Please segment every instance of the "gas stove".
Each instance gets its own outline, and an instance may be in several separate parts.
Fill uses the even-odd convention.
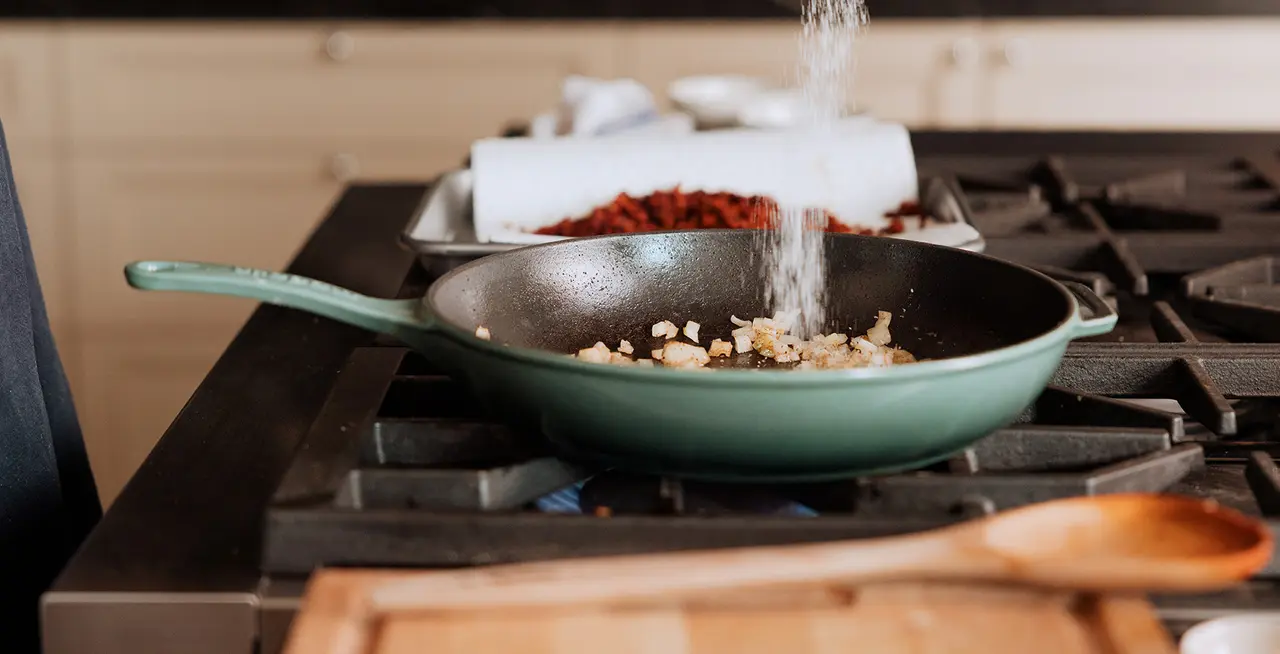
[[[1280,537],[1280,242],[1280,160],[1272,156],[926,156],[919,163],[922,173],[949,179],[987,243],[987,253],[1035,268],[1053,277],[1087,284],[1117,307],[1122,321],[1112,334],[1072,344],[1050,386],[1018,421],[942,464],[909,473],[832,483],[778,486],[719,485],[584,468],[558,457],[537,434],[515,432],[484,414],[475,398],[421,357],[385,340],[353,352],[267,508],[260,571],[285,586],[321,566],[451,567],[569,557],[868,537],[912,532],[1054,498],[1128,491],[1174,492],[1212,499],[1268,521]],[[1175,634],[1204,619],[1246,611],[1280,611],[1280,564],[1274,562],[1252,581],[1220,594],[1154,598],[1161,616]],[[424,268],[415,268],[403,285],[403,297],[421,294],[432,279]]]

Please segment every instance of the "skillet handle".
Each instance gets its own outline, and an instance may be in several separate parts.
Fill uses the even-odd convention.
[[[1088,287],[1080,283],[1067,281],[1059,281],[1075,297],[1077,304],[1076,313],[1069,327],[1072,339],[1101,335],[1111,332],[1114,328],[1118,321],[1118,313]]]
[[[372,298],[326,283],[300,276],[226,265],[188,262],[143,261],[128,264],[124,270],[128,285],[141,290],[171,290],[255,299],[270,304],[297,309],[377,332],[401,337],[434,330],[434,322],[418,300],[392,300]]]

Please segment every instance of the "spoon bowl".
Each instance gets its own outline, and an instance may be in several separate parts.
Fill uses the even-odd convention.
[[[986,547],[1022,568],[1027,580],[1038,584],[1104,590],[1198,590],[1220,586],[1223,580],[1243,579],[1267,563],[1272,549],[1270,532],[1259,522],[1213,502],[1172,495],[1124,494],[1069,499],[1022,508],[992,517],[981,523]]]
[[[1215,503],[1172,495],[1119,494],[1045,502],[946,528],[904,536],[866,540],[527,563],[422,574],[375,589],[369,605],[374,612],[508,608],[680,598],[704,592],[804,584],[852,585],[887,581],[965,581],[1008,582],[1084,591],[1204,591],[1227,587],[1245,579],[1265,565],[1272,554],[1272,536],[1264,524]]]

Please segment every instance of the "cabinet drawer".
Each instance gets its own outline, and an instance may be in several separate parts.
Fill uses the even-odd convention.
[[[986,112],[994,126],[1079,128],[1200,129],[1280,129],[1280,86],[1269,81],[1280,79],[1280,19],[1240,19],[1057,21],[1050,23],[1006,22],[990,27],[990,72]]]
[[[254,306],[252,302],[237,299],[167,293],[145,293],[128,288],[122,276],[122,265],[136,259],[191,259],[269,268],[283,267],[342,191],[345,182],[333,174],[331,156],[267,156],[251,153],[195,158],[81,156],[74,161],[74,217],[77,284],[75,298],[82,322],[88,327],[126,322],[163,330],[167,325],[198,323],[239,326]],[[409,173],[412,169],[444,168],[444,159],[371,155],[362,157],[358,151],[351,156],[366,163],[351,176],[427,178]]]
[[[55,91],[57,81],[53,65],[56,34],[53,27],[39,24],[0,24],[0,115],[7,138],[14,147],[30,144],[44,146],[53,141],[55,133],[54,118],[56,114]]]
[[[68,45],[71,133],[81,142],[143,146],[160,142],[223,146],[231,142],[257,146],[310,142],[319,137],[340,145],[436,143],[441,139],[466,141],[495,133],[506,120],[526,117],[556,104],[562,78],[568,74],[615,75],[616,28],[603,25],[556,26],[539,24],[497,25],[450,23],[444,25],[374,26],[327,29],[310,26],[269,26],[247,25],[199,26],[167,24],[79,27]]]
[[[976,82],[980,69],[977,23],[964,21],[928,22],[873,21],[867,32],[859,36],[853,99],[878,117],[915,125],[972,124],[977,118]],[[635,28],[626,41],[624,72],[640,80],[662,96],[671,82],[683,76],[710,74],[745,74],[791,85],[797,81],[799,27],[795,20],[739,25],[711,24],[678,24],[644,25]]]

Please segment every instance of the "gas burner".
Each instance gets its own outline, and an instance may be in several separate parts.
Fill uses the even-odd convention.
[[[580,512],[603,516],[626,515],[715,515],[748,514],[809,517],[818,513],[793,497],[788,497],[788,487],[780,487],[715,484],[654,477],[610,471],[594,477],[586,482],[579,492]]]

